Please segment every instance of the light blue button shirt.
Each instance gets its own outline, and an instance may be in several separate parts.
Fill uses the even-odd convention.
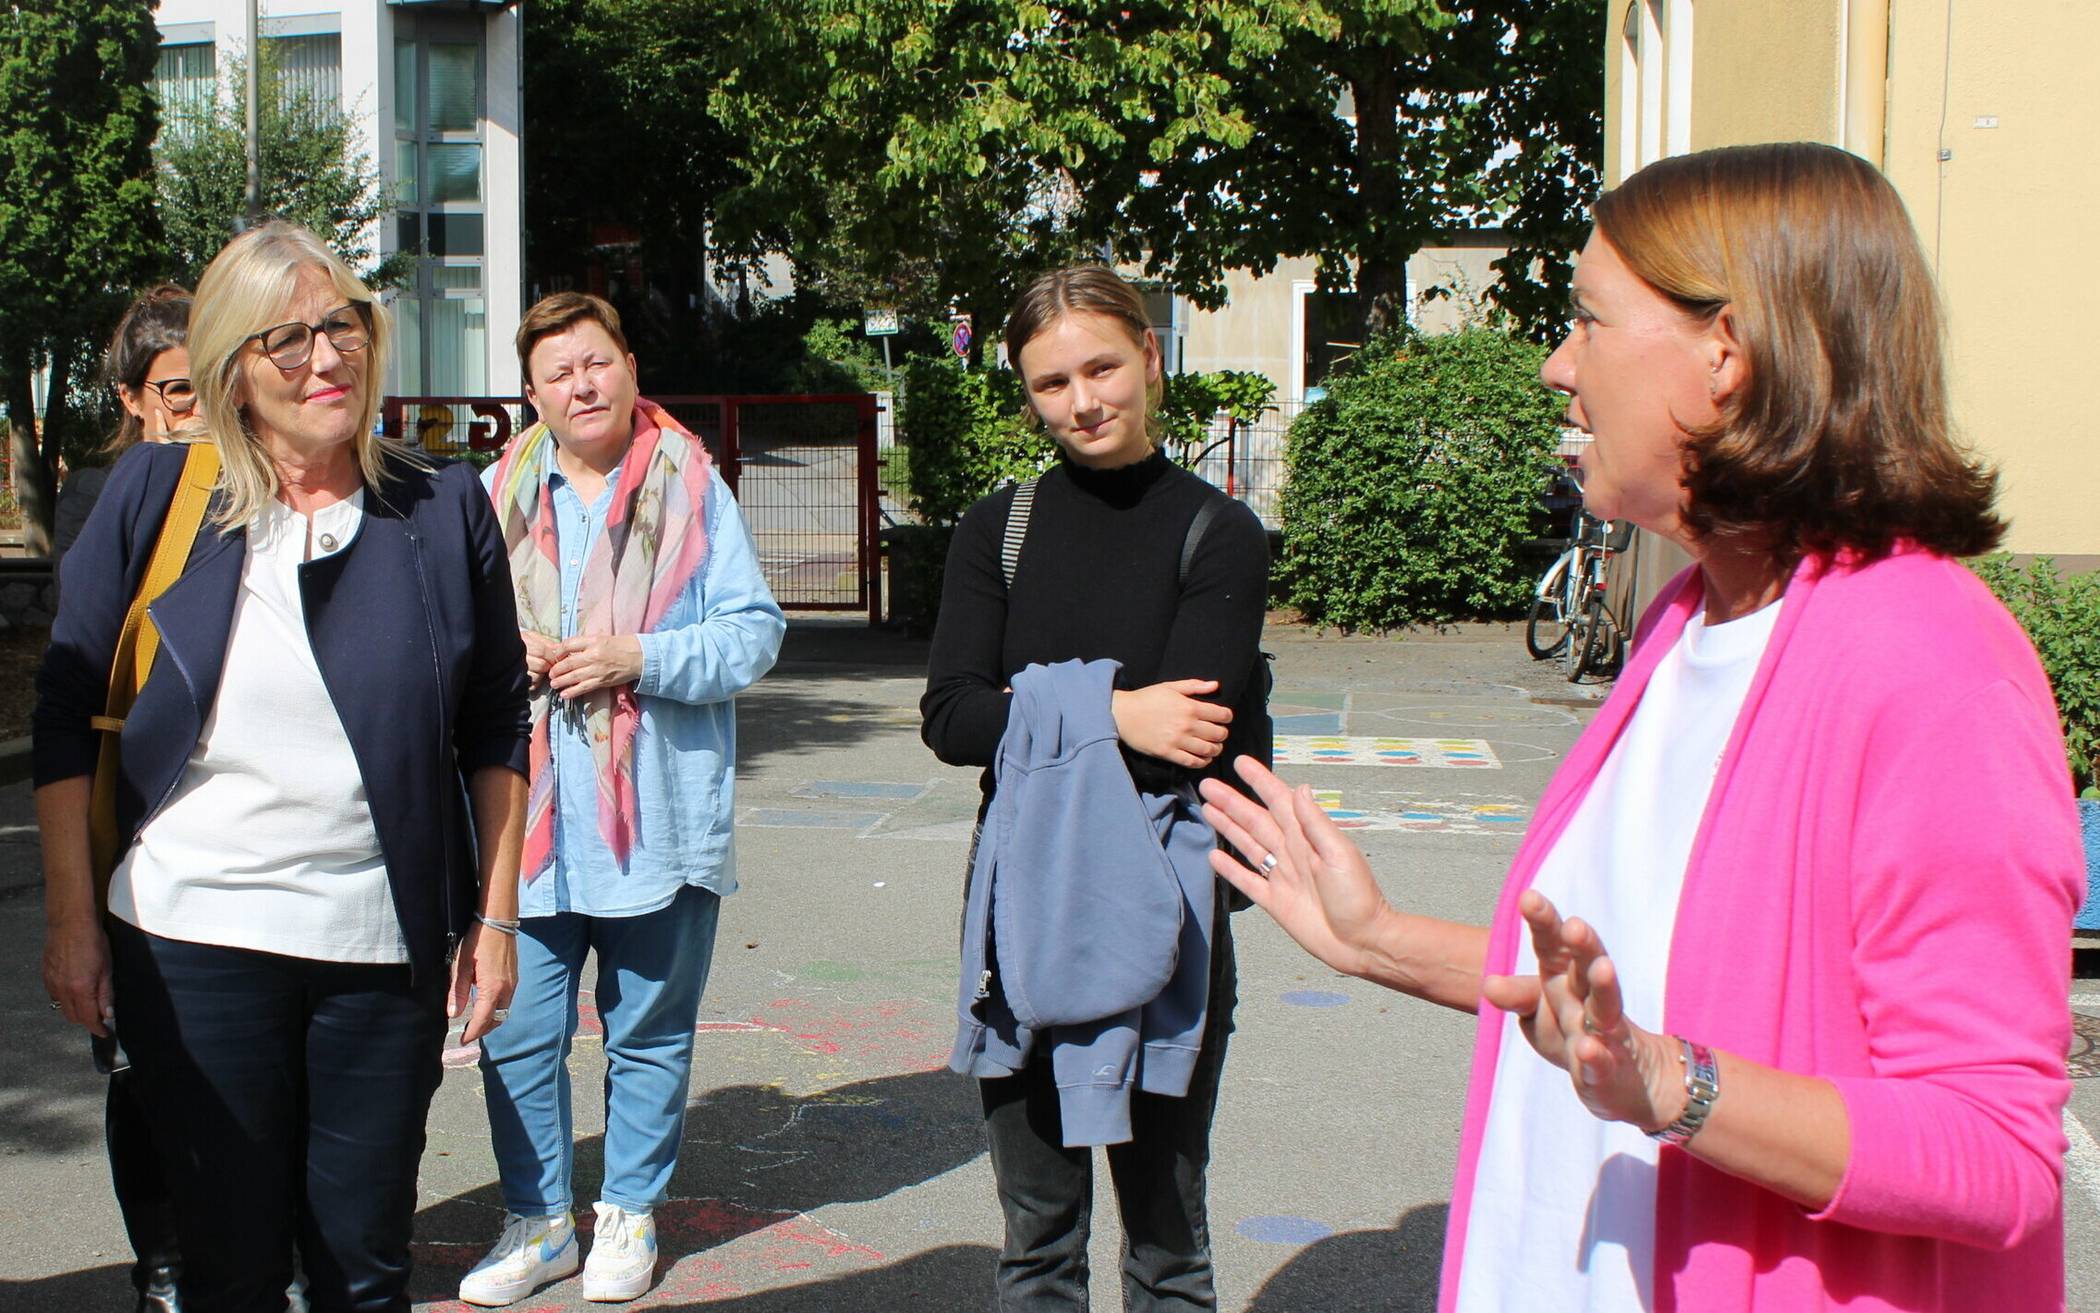
[[[767,673],[777,657],[786,622],[760,571],[754,542],[726,482],[714,471],[706,505],[707,557],[654,631],[640,635],[644,669],[636,685],[642,723],[633,747],[638,831],[626,871],[621,871],[600,831],[595,767],[581,717],[566,714],[559,699],[550,714],[552,757],[557,786],[554,861],[538,878],[521,886],[520,916],[531,917],[567,912],[613,917],[641,915],[666,907],[683,885],[696,885],[726,896],[736,890],[733,838],[735,743],[734,697]],[[619,471],[588,508],[550,460],[548,465],[561,567],[562,637],[574,636],[581,573],[611,508]]]

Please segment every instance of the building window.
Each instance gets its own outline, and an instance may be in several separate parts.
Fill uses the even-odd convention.
[[[163,45],[159,52],[153,82],[153,91],[160,108],[163,126],[171,126],[196,121],[208,115],[216,92],[215,46],[208,41],[194,44]]]
[[[483,42],[432,24],[399,37],[395,46],[394,143],[393,169],[399,206],[397,246],[419,252],[413,284],[398,294],[394,304],[402,326],[399,389],[409,395],[482,395],[487,392],[488,321],[483,274],[485,248],[484,117],[486,72]]]
[[[341,40],[339,32],[322,34],[266,38],[269,55],[284,91],[338,108],[342,107]]]

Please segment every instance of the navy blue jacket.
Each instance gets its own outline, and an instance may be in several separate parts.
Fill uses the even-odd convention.
[[[298,569],[307,629],[322,678],[360,768],[414,972],[439,969],[478,906],[478,882],[465,779],[486,766],[527,771],[528,686],[507,558],[490,502],[469,466],[448,465],[426,472],[396,462],[393,477],[366,492],[363,524],[349,547]],[[99,744],[89,718],[102,713],[113,651],[185,461],[182,445],[144,444],[123,456],[62,566],[61,605],[38,682],[33,761],[35,784],[94,774]],[[245,532],[222,533],[206,519],[181,577],[150,607],[162,648],[122,732],[117,806],[121,853],[177,786],[216,699],[246,552]]]

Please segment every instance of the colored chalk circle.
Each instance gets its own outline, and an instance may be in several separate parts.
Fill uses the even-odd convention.
[[[1335,1234],[1334,1227],[1308,1218],[1285,1215],[1262,1215],[1243,1219],[1236,1226],[1235,1231],[1245,1238],[1264,1243],[1294,1245],[1310,1244],[1327,1238]]]
[[[1281,997],[1285,1003],[1295,1006],[1317,1008],[1326,1008],[1344,1006],[1351,1001],[1348,995],[1329,991],[1307,990],[1297,990],[1284,993]]]

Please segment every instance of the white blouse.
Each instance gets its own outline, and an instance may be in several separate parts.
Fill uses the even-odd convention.
[[[150,817],[113,875],[109,897],[110,912],[144,931],[167,938],[337,962],[400,963],[409,960],[361,773],[318,668],[304,619],[299,573],[301,564],[347,548],[363,524],[363,491],[305,517],[275,499],[247,529],[247,548],[217,697],[179,782],[165,805]]]
[[[1505,1015],[1458,1284],[1458,1313],[1631,1313],[1654,1308],[1654,1228],[1658,1144],[1630,1124],[1601,1121],[1581,1106],[1566,1072],[1542,1059],[1525,1039],[1514,1015]],[[1707,626],[1702,609],[1658,665],[1635,710],[1533,882],[1564,917],[1580,917],[1596,928],[1617,969],[1627,1017],[1649,1030],[1661,1027],[1670,949],[1685,871],[1718,767],[1783,603],[1721,625]],[[1520,931],[1514,974],[1536,974],[1538,966],[1529,933]]]

